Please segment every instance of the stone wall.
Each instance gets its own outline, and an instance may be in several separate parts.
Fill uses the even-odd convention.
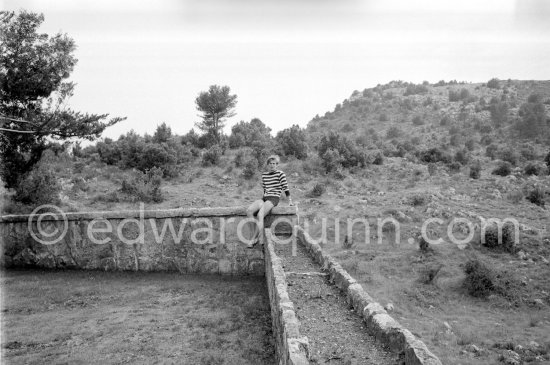
[[[179,271],[185,273],[215,273],[241,275],[245,274],[264,275],[265,270],[264,255],[261,248],[247,249],[243,242],[248,236],[249,231],[246,226],[246,207],[232,207],[227,208],[175,209],[154,211],[141,209],[134,211],[78,213],[51,213],[39,215],[13,215],[0,217],[0,265],[7,267],[23,267],[153,271]],[[295,207],[276,207],[266,219],[266,228],[276,219],[288,222],[276,226],[277,231],[292,230],[290,222],[296,217]]]
[[[302,365],[309,364],[308,357],[308,341],[306,337],[300,335],[299,327],[299,323],[294,310],[294,306],[288,295],[285,275],[280,258],[276,255],[270,229],[265,229],[265,243],[266,279],[269,293],[273,331],[276,343],[276,353],[278,364],[283,365]]]
[[[387,313],[385,309],[371,297],[353,277],[347,273],[335,259],[329,255],[300,227],[296,225],[295,229],[298,239],[317,263],[321,265],[329,273],[331,281],[346,294],[349,302],[358,314],[362,316],[366,324],[367,331],[394,352],[404,355],[405,365],[441,365],[441,361],[432,353],[428,349],[424,343],[418,339],[408,330],[403,327]]]

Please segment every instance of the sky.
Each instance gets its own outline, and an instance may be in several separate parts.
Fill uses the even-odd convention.
[[[67,33],[78,44],[74,55],[79,60],[69,80],[78,84],[68,106],[77,111],[127,117],[125,121],[109,128],[103,133],[104,137],[116,138],[132,129],[140,134],[153,134],[157,125],[166,122],[175,134],[185,134],[201,119],[193,101],[212,84],[229,86],[237,98],[236,115],[227,121],[225,132],[241,120],[261,119],[274,133],[298,123],[303,128],[316,114],[323,115],[354,92],[396,80],[414,82],[448,80],[485,82],[494,77],[502,79],[550,80],[550,1],[544,0],[276,0],[122,0],[39,0],[0,0],[1,10],[26,10],[43,13],[46,19],[39,31],[50,34]]]

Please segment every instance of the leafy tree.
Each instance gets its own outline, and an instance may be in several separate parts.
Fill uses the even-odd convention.
[[[15,187],[22,176],[33,168],[53,140],[62,140],[75,137],[93,140],[99,137],[104,129],[124,119],[119,117],[107,120],[108,114],[97,115],[77,112],[65,107],[66,101],[73,95],[74,83],[64,82],[70,75],[77,61],[73,54],[76,46],[73,40],[65,34],[60,33],[51,37],[47,34],[37,32],[44,19],[44,15],[25,11],[17,13],[11,12],[0,12],[0,114],[4,130],[0,131],[0,155],[2,162],[0,173],[7,187]]]
[[[172,132],[170,127],[164,122],[162,124],[158,125],[154,135],[153,134],[152,141],[155,143],[164,143],[168,142],[171,138],[172,136]]]
[[[491,102],[490,109],[491,119],[496,127],[500,127],[508,121],[508,110],[509,110],[507,102],[503,102],[492,100]]]
[[[297,125],[293,125],[292,127],[283,130],[277,133],[276,139],[281,146],[284,154],[288,156],[288,155],[292,155],[299,159],[303,159],[307,158],[307,152],[306,135],[304,131]]]
[[[271,129],[264,124],[259,118],[254,118],[249,122],[241,121],[232,127],[232,132],[229,138],[229,144],[230,148],[247,147],[252,147],[256,141],[262,142],[271,140]]]
[[[516,127],[522,137],[531,138],[539,136],[543,136],[548,132],[547,121],[547,117],[545,107],[540,101],[540,99],[536,93],[528,97],[528,102],[521,105],[518,114],[522,119],[517,123]]]
[[[210,85],[209,90],[200,93],[195,100],[197,110],[201,112],[202,121],[197,123],[196,126],[202,131],[212,137],[212,142],[219,143],[221,139],[221,132],[225,124],[226,119],[234,116],[234,111],[237,101],[237,95],[231,95],[229,86]]]
[[[499,89],[500,85],[500,80],[497,78],[492,78],[487,82],[487,86],[488,88]]]

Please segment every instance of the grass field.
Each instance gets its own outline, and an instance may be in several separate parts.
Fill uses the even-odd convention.
[[[2,364],[83,364],[88,363],[111,364],[275,364],[267,290],[263,277],[240,278],[203,275],[199,276],[170,273],[155,273],[68,271],[6,271],[1,276],[2,298],[2,324],[1,335]]]

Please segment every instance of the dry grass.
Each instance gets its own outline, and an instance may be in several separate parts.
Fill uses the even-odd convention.
[[[45,363],[94,363],[111,364],[132,363],[227,364],[273,364],[275,360],[267,289],[263,278],[240,278],[159,273],[114,273],[75,271],[59,272],[27,271],[10,271],[3,273],[1,280],[3,291],[2,316],[2,363],[40,364]]]

